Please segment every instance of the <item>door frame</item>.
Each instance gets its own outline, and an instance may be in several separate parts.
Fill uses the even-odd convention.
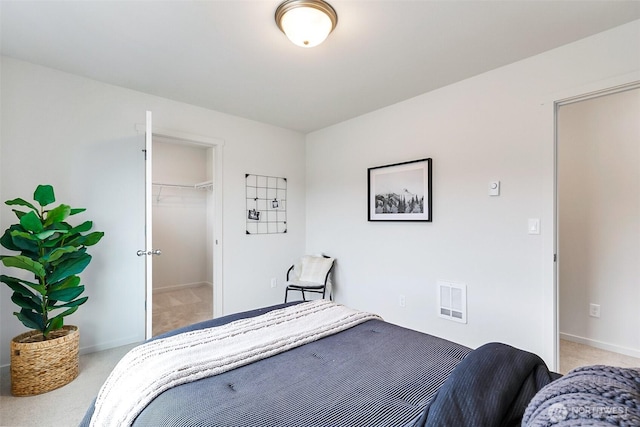
[[[553,318],[553,341],[552,352],[554,365],[551,369],[559,371],[560,367],[560,312],[559,295],[560,289],[559,276],[560,272],[559,266],[561,261],[558,242],[559,236],[559,207],[558,184],[558,147],[559,141],[558,124],[558,114],[560,107],[582,101],[634,89],[640,88],[640,73],[632,73],[617,78],[600,81],[588,86],[575,89],[563,94],[558,94],[554,96],[552,101],[542,103],[553,106],[553,244]]]
[[[177,140],[196,145],[204,146],[213,149],[214,163],[213,186],[214,192],[213,209],[214,213],[213,232],[212,240],[213,244],[213,317],[218,317],[224,314],[223,309],[223,240],[223,148],[226,142],[221,138],[206,136],[168,129],[154,127],[152,129],[152,136]],[[135,129],[142,134],[146,134],[146,125],[138,124]],[[150,295],[152,284],[147,284],[145,276],[145,295]],[[149,327],[145,327],[145,333],[146,339],[151,338],[151,332]],[[145,320],[150,311],[145,303]],[[145,224],[147,230],[149,230],[149,224]]]

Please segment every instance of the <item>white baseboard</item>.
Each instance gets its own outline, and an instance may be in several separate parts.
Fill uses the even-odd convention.
[[[560,339],[561,339],[601,349],[637,358],[640,358],[640,350],[638,350],[600,341],[565,333],[560,332]]]
[[[106,350],[132,344],[144,342],[144,337],[134,336],[130,336],[119,340],[112,341],[105,343],[100,343],[90,346],[84,347],[80,347],[79,351],[79,355],[83,355]]]
[[[153,293],[159,293],[172,291],[195,287],[204,285],[208,286],[213,287],[213,283],[209,282],[195,282],[193,283],[189,283],[172,285],[153,289]]]

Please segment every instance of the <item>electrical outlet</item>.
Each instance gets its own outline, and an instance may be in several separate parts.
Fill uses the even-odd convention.
[[[277,286],[277,278],[273,277],[275,278],[271,278],[271,288],[276,288]]]
[[[600,318],[600,305],[591,303],[589,307],[589,314],[591,317]]]
[[[405,295],[401,294],[399,296],[399,306],[402,307],[406,307],[406,300]]]

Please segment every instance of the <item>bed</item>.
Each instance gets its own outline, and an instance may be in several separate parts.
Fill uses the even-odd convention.
[[[375,316],[346,313],[344,318],[360,317],[340,330],[333,325],[325,327],[330,333],[317,334],[314,329],[310,339],[289,336],[291,326],[283,328],[284,350],[274,352],[271,343],[257,345],[259,341],[270,334],[261,322],[283,323],[282,316],[295,312],[325,311],[345,308],[328,300],[279,305],[218,318],[177,330],[155,338],[144,344],[161,348],[155,351],[167,359],[154,365],[147,351],[140,350],[137,361],[116,375],[116,368],[83,419],[81,426],[133,425],[137,427],[188,426],[266,427],[270,426],[361,427],[383,426],[404,427],[442,426],[520,426],[527,405],[538,391],[557,378],[538,356],[500,343],[490,343],[474,350],[446,340],[388,323]],[[200,353],[186,340],[211,332],[248,340],[242,357],[223,357],[230,369],[221,369],[212,365],[193,366]],[[221,344],[220,336],[209,340],[214,353],[238,344]],[[255,324],[256,336],[237,332],[244,323]],[[174,354],[160,346],[174,339],[181,353]],[[138,391],[139,383],[148,380],[153,382]],[[304,318],[301,325],[315,324],[315,320]],[[114,415],[118,410],[129,419],[123,420]],[[133,400],[132,409],[123,409],[129,400]],[[150,392],[146,400],[137,397]],[[192,378],[175,380],[179,375]]]

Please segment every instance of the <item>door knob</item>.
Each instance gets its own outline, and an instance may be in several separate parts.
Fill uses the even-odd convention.
[[[161,251],[160,249],[156,249],[154,250],[146,251],[142,250],[138,250],[137,253],[138,256],[153,255],[161,255]]]

